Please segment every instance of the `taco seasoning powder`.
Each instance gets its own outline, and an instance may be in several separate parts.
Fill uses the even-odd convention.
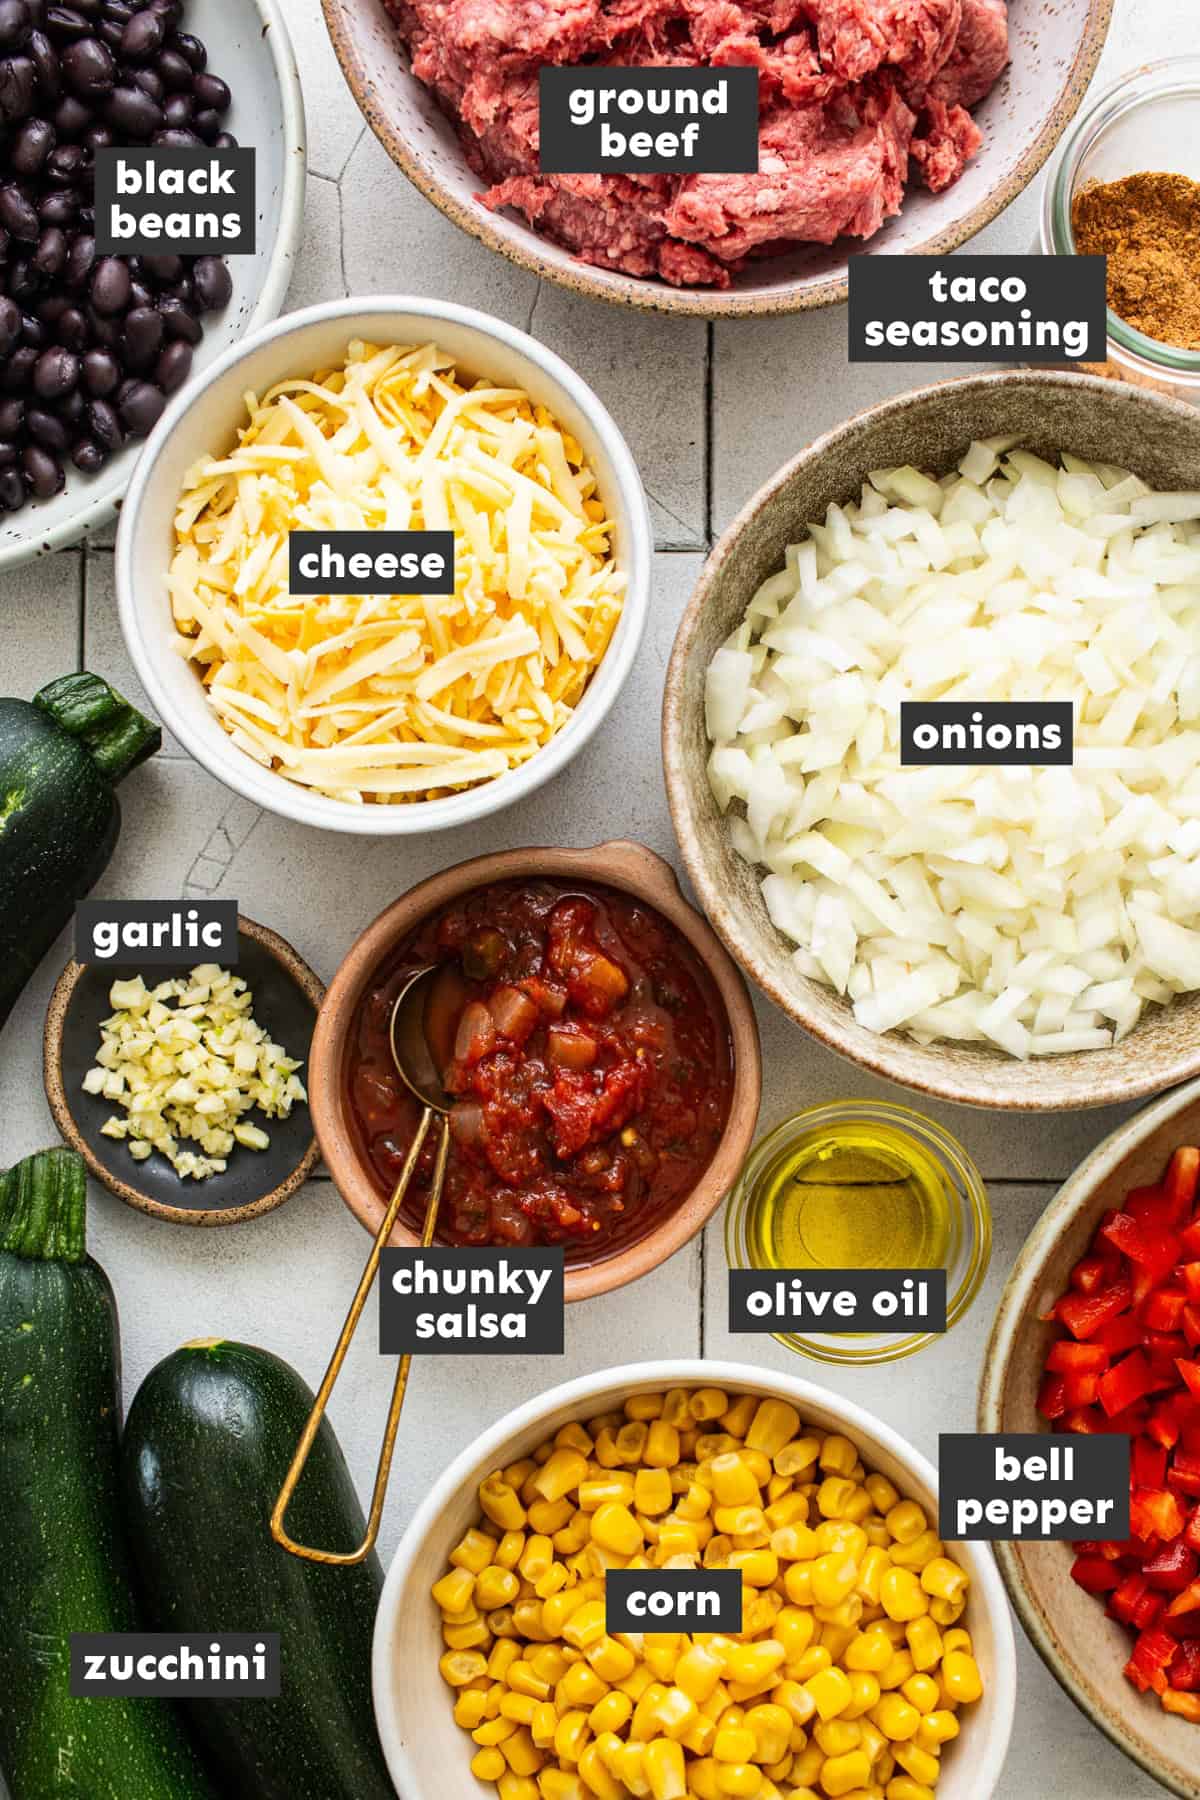
[[[1127,324],[1158,342],[1178,348],[1200,351],[1200,182],[1172,172],[1140,172],[1109,183],[1090,183],[1075,194],[1072,205],[1072,222],[1077,253],[1108,255],[1107,295],[1109,308]]]

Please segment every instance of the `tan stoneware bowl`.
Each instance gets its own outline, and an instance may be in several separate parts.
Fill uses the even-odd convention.
[[[708,749],[704,718],[704,675],[716,649],[740,621],[760,581],[783,567],[785,551],[829,505],[855,499],[869,470],[910,463],[939,476],[953,466],[973,439],[1009,434],[1034,451],[1053,457],[1061,451],[1129,467],[1158,489],[1192,488],[1200,462],[1200,411],[1123,383],[1065,373],[1003,372],[944,383],[894,398],[852,419],[799,452],[742,508],[709,557],[681,622],[670,662],[664,699],[663,744],[668,797],[685,864],[711,924],[757,984],[814,1037],[862,1066],[920,1092],[963,1103],[1014,1110],[1049,1111],[1113,1104],[1158,1092],[1200,1072],[1200,993],[1149,1009],[1130,1036],[1112,1048],[1019,1062],[997,1049],[945,1042],[926,1047],[897,1032],[877,1036],[856,1023],[850,1006],[833,991],[796,973],[789,946],[768,918],[755,871],[735,853],[706,777]]]
[[[534,230],[515,211],[491,212],[480,202],[481,178],[470,168],[453,123],[413,74],[386,0],[323,0],[326,23],[347,81],[367,121],[389,154],[418,189],[455,223],[523,268],[576,292],[648,310],[714,318],[793,312],[842,302],[847,297],[849,257],[865,248],[858,240],[839,239],[832,247],[812,246],[750,263],[726,290],[673,288],[665,283],[588,265]],[[1077,111],[1099,60],[1112,14],[1113,0],[1015,0],[1009,10],[1012,60],[1008,72],[973,113],[984,135],[984,145],[955,185],[938,196],[911,185],[900,213],[865,246],[867,254],[948,255],[997,217],[1033,180]]]
[[[1068,1179],[1031,1233],[1003,1292],[986,1355],[979,1402],[980,1431],[1030,1433],[1048,1429],[1035,1408],[1047,1348],[1061,1330],[1041,1317],[1067,1287],[1072,1265],[1084,1255],[1104,1212],[1119,1207],[1130,1188],[1157,1182],[1176,1147],[1200,1142],[1200,1082],[1191,1082],[1143,1110],[1104,1140]],[[1123,1751],[1174,1794],[1200,1800],[1200,1742],[1195,1724],[1164,1712],[1153,1693],[1142,1697],[1122,1675],[1133,1641],[1123,1628],[1105,1616],[1102,1602],[1071,1581],[1072,1546],[1062,1543],[996,1544],[1000,1569],[1021,1622],[1054,1677],[1083,1711]]]
[[[691,944],[710,974],[724,1008],[732,1050],[734,1083],[728,1125],[710,1163],[692,1192],[644,1236],[612,1254],[581,1267],[566,1266],[565,1300],[580,1300],[615,1289],[653,1270],[700,1231],[732,1186],[753,1140],[761,1093],[761,1059],[757,1026],[744,980],[710,928],[683,897],[672,867],[648,848],[620,840],[585,850],[534,848],[491,854],[462,862],[417,885],[385,910],[356,941],[334,976],[319,1014],[311,1048],[309,1090],[314,1127],[330,1173],[349,1209],[373,1235],[387,1210],[385,1199],[358,1152],[348,1115],[344,1071],[350,1030],[362,996],[382,964],[423,919],[455,899],[489,883],[508,879],[575,878],[629,892],[655,909]],[[417,1244],[418,1236],[401,1223],[390,1239],[395,1244]]]

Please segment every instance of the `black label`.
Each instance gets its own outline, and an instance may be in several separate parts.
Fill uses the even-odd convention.
[[[289,534],[289,589],[294,595],[389,595],[397,593],[453,594],[455,590],[454,535],[452,531],[391,531],[349,530],[328,532],[298,531]]]
[[[609,1569],[605,1576],[607,1634],[688,1631],[735,1634],[743,1630],[743,1583],[740,1569],[659,1570],[655,1569]]]
[[[100,148],[95,155],[95,241],[98,255],[251,255],[256,249],[256,173],[254,149],[161,148],[143,147]]]
[[[1097,1432],[1093,1434],[944,1434],[940,1435],[939,1532],[945,1539],[982,1541],[1125,1540],[1130,1534],[1130,1436]]]
[[[1010,362],[1032,358],[1045,362],[1105,361],[1107,351],[1106,261],[1105,257],[965,256],[943,259],[903,256],[855,255],[849,261],[849,361],[854,362]]]
[[[901,742],[900,757],[901,766],[1071,766],[1074,758],[1072,702],[921,703],[902,701],[900,711]]]
[[[783,1269],[775,1271],[729,1270],[729,1314],[731,1331],[764,1333],[806,1331],[834,1334],[908,1335],[915,1331],[942,1333],[947,1329],[947,1286],[945,1270],[815,1270]]]
[[[69,1690],[72,1697],[157,1696],[179,1699],[229,1697],[275,1699],[281,1694],[280,1633],[266,1631],[259,1633],[71,1633]]]
[[[382,1252],[380,1294],[380,1350],[382,1354],[493,1355],[564,1354],[564,1252],[561,1247],[540,1249],[438,1248],[387,1248]]]
[[[758,70],[748,67],[697,68],[669,67],[555,66],[539,70],[539,166],[542,173],[753,173],[758,171]]]
[[[238,904],[236,900],[117,901],[106,899],[79,901],[75,916],[75,956],[79,962],[156,966],[216,962],[227,968],[239,962]]]

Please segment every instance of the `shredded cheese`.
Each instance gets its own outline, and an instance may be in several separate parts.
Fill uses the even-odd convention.
[[[608,647],[622,608],[625,581],[612,559],[610,522],[579,444],[520,389],[464,384],[451,359],[433,345],[380,347],[354,340],[342,366],[245,396],[247,420],[233,449],[198,463],[188,475],[176,514],[176,547],[168,583],[179,652],[196,664],[219,722],[246,754],[293,781],[351,804],[384,804],[433,798],[495,778],[530,759],[566,725]],[[288,541],[291,530],[444,529],[455,535],[456,593],[299,597],[288,590]]]

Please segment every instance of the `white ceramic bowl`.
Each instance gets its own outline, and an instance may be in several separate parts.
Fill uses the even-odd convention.
[[[280,0],[187,0],[185,26],[207,45],[212,70],[228,82],[234,97],[226,123],[242,145],[256,149],[257,246],[253,255],[228,259],[235,291],[225,310],[206,315],[204,337],[196,352],[193,377],[208,369],[227,348],[278,315],[287,292],[303,222],[306,173],[305,116],[299,75]],[[28,504],[15,514],[0,516],[0,571],[62,547],[108,522],[123,497],[144,445],[135,439],[109,461],[97,477],[85,477],[68,464],[66,488],[49,502]]]
[[[1036,175],[1080,105],[1103,48],[1114,0],[1014,0],[1010,7],[1011,67],[973,113],[986,141],[953,187],[936,196],[912,182],[900,214],[864,246],[843,238],[829,248],[811,246],[751,262],[725,290],[682,288],[589,265],[535,230],[514,210],[491,212],[479,201],[481,179],[471,170],[455,128],[428,88],[414,77],[386,0],[322,0],[329,30],[348,83],[375,134],[410,180],[453,221],[521,266],[569,288],[620,304],[695,316],[720,317],[796,311],[845,301],[851,253],[948,255],[1000,214]]]
[[[172,401],[149,440],[123,506],[116,550],[116,585],[122,631],[146,692],[163,721],[198,762],[231,789],[279,816],[331,830],[374,836],[402,835],[456,826],[496,812],[537,788],[565,765],[602,721],[634,663],[648,609],[652,538],[644,491],[628,445],[596,395],[563,361],[528,335],[478,311],[452,304],[402,296],[332,301],[285,317],[229,351]],[[382,343],[436,342],[470,374],[521,387],[547,408],[581,442],[616,526],[614,554],[627,579],[626,602],[612,640],[569,724],[527,763],[493,780],[446,799],[392,805],[354,806],[310,791],[261,766],[232,742],[208,704],[196,671],[175,651],[166,577],[174,546],[173,519],[186,472],[200,457],[231,445],[244,415],[243,396],[248,388],[260,393],[285,376],[306,375],[341,358],[354,337]]]
[[[442,1648],[439,1614],[429,1592],[445,1570],[449,1551],[479,1515],[476,1487],[487,1473],[521,1458],[570,1420],[587,1418],[623,1404],[630,1395],[673,1387],[712,1386],[789,1400],[818,1428],[845,1432],[860,1447],[864,1461],[932,1512],[936,1511],[937,1476],[929,1463],[886,1424],[853,1404],[803,1379],[739,1364],[689,1359],[609,1369],[566,1383],[510,1413],[468,1447],[437,1480],[411,1524],[388,1573],[376,1621],[373,1650],[373,1685],[376,1719],[391,1777],[402,1800],[494,1799],[494,1789],[470,1775],[470,1740],[453,1721],[451,1697],[437,1670]],[[1013,1724],[1016,1693],[1015,1649],[1010,1614],[994,1560],[986,1544],[968,1543],[953,1547],[972,1581],[967,1619],[986,1689],[982,1701],[963,1716],[961,1737],[946,1749],[937,1800],[990,1800],[1002,1770]]]

